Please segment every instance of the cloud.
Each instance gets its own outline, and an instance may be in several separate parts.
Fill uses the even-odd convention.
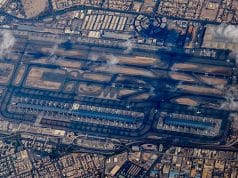
[[[127,47],[126,48],[124,51],[125,54],[128,54],[132,52],[134,46],[131,40],[129,39],[123,43],[123,46]]]
[[[155,94],[155,88],[152,86],[150,86],[149,95],[152,96]]]
[[[228,100],[222,103],[220,108],[224,110],[226,110],[231,111],[229,110],[233,111],[237,111],[238,109],[238,101],[235,101],[234,98],[230,97],[232,98],[228,98],[225,100]]]
[[[238,26],[233,25],[229,25],[221,24],[217,29],[214,34],[215,34],[215,36],[225,40],[229,42],[234,42],[238,43]]]
[[[235,60],[236,65],[238,66],[238,52],[232,52],[231,55],[234,54],[234,57],[233,57]]]
[[[91,60],[96,61],[99,59],[100,55],[101,54],[91,53],[90,53],[88,58]]]
[[[238,65],[238,52],[236,51],[232,51],[229,55],[229,59],[235,60],[234,61],[236,65],[237,67]],[[237,43],[238,43],[238,42],[237,41]]]
[[[0,45],[0,55],[1,57],[5,55],[9,54],[10,51],[14,45],[16,40],[11,31],[5,30],[1,31],[0,33],[2,36],[2,41]]]
[[[238,86],[231,86],[227,87],[225,90],[224,88],[225,96],[226,101],[222,103],[220,109],[235,111],[238,111]]]
[[[108,58],[107,59],[107,65],[111,66],[114,65],[118,64],[119,61],[117,57],[111,54],[104,57]]]
[[[219,85],[214,85],[215,88],[223,92],[225,88],[225,85],[221,84],[217,84]]]
[[[55,44],[54,45],[52,49],[51,47],[50,56],[53,56],[55,53],[57,49],[58,51],[58,43],[57,43]]]
[[[232,121],[232,125],[231,125],[233,129],[238,131],[238,113],[231,113],[230,116],[231,117],[233,122]]]
[[[104,60],[106,62],[105,66],[107,67],[111,67],[118,64],[119,62],[119,60],[115,55],[111,54],[106,54],[103,52],[101,53],[90,53],[88,57],[88,59],[93,60],[91,61],[96,61],[100,59],[100,60]]]
[[[51,49],[49,53],[50,53],[49,56],[49,63],[54,64],[57,59],[58,59],[57,55],[55,55],[55,53],[58,49],[58,43],[54,44],[54,45]]]
[[[222,40],[224,40],[225,43],[238,43],[238,26],[236,25],[230,25],[223,24],[219,25],[216,31],[215,30],[213,36]],[[234,51],[230,54],[230,57],[234,59],[236,63],[237,67],[238,65],[238,52]]]
[[[222,91],[223,91],[225,96],[224,96],[226,101],[221,104],[221,109],[234,111],[238,111],[238,86],[236,85],[237,86],[232,85],[227,87],[221,85],[215,87]],[[222,40],[226,43],[237,43],[238,45],[238,26],[236,25],[230,25],[223,24],[219,25],[216,31],[215,30],[213,36]],[[238,66],[238,52],[234,51],[230,53],[230,58],[234,59],[237,66]]]

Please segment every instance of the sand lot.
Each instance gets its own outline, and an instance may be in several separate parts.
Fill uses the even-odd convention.
[[[27,17],[28,18],[32,18],[37,16],[42,12],[48,7],[48,0],[21,0],[21,2],[23,6],[25,13]]]
[[[0,83],[4,84],[8,83],[12,75],[14,67],[15,66],[11,64],[1,63],[0,64]]]
[[[56,90],[60,89],[61,85],[62,85],[63,79],[62,82],[50,81],[42,80],[42,77],[44,73],[49,72],[53,73],[57,75],[57,74],[62,75],[63,75],[66,73],[62,70],[55,70],[44,68],[32,68],[29,73],[27,77],[26,84],[26,86],[36,88],[47,89],[52,90]]]

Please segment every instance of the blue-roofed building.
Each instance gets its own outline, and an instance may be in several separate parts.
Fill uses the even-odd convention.
[[[158,120],[156,129],[160,130],[176,132],[181,133],[189,133],[194,135],[205,136],[214,137],[219,135],[221,128],[222,123],[222,119],[196,115],[188,114],[173,113],[161,112],[159,117]]]
[[[196,121],[192,120],[180,119],[175,119],[167,117],[166,119],[165,117],[164,123],[170,125],[179,126],[186,127],[201,129],[206,130],[213,129],[214,125],[214,124],[208,122]]]

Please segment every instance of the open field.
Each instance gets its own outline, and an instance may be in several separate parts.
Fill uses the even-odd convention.
[[[119,97],[120,97],[131,94],[137,92],[135,90],[127,89],[120,89],[119,91],[119,95],[118,93]]]
[[[232,68],[220,66],[206,65],[200,64],[182,63],[177,63],[173,65],[171,69],[174,70],[181,70],[190,71],[206,73],[212,73],[224,75],[231,75],[232,70],[230,69]]]
[[[205,76],[201,76],[200,79],[206,83],[212,85],[226,85],[227,83],[227,81],[225,79],[212,77]]]
[[[61,82],[57,81],[50,81],[42,80],[42,76],[46,73],[52,73],[56,75],[65,75],[65,71],[61,70],[56,70],[45,68],[32,68],[29,73],[27,77],[27,79],[25,85],[28,87],[38,88],[43,89],[56,90],[60,89],[61,86],[64,79],[61,79]]]
[[[197,106],[198,104],[196,101],[190,98],[189,98],[183,97],[185,98],[177,98],[175,101],[179,104],[191,106]]]
[[[44,47],[42,47],[41,50],[41,52],[49,54],[53,54],[52,53],[57,56],[66,56],[80,58],[84,58],[84,60],[87,56],[87,52],[82,50],[69,50],[59,49],[61,48],[53,49],[52,51],[52,48]]]
[[[187,70],[192,69],[190,70],[195,69],[198,67],[196,64],[189,64],[181,63],[177,63],[173,65],[171,69],[174,70]]]
[[[17,53],[10,52],[2,56],[3,57],[9,59],[13,61],[16,61],[20,59],[20,55]]]
[[[102,88],[101,86],[86,84],[84,84],[83,83],[79,85],[79,94],[83,94],[94,95],[100,95],[101,91],[102,93]]]
[[[91,80],[103,82],[109,82],[111,80],[111,76],[97,73],[84,73],[83,75],[82,73],[82,78],[87,80]]]
[[[79,68],[81,67],[81,63],[78,61],[71,60],[62,58],[52,58],[54,57],[50,58],[50,57],[48,58],[41,58],[36,60],[30,61],[33,63],[46,64],[50,64],[54,63],[52,64],[57,65],[64,67],[71,68]]]
[[[14,78],[14,83],[15,85],[19,85],[23,77],[23,75],[25,71],[26,67],[24,66],[20,66],[19,70],[17,71],[17,75],[15,79]]]
[[[186,74],[180,73],[172,72],[170,73],[169,74],[169,75],[172,79],[177,80],[191,82],[195,82],[195,80],[193,79],[194,78]]]
[[[71,93],[72,92],[74,91],[75,87],[75,83],[73,82],[67,82],[64,87],[64,91],[67,92]]]
[[[102,58],[106,60],[110,60],[109,61],[114,59],[115,58],[119,64],[125,64],[142,65],[150,65],[154,64],[158,61],[161,61],[158,59],[149,57],[137,56],[127,56],[115,55],[115,56],[111,54],[109,54],[102,57]]]
[[[152,72],[145,70],[134,68],[125,67],[117,66],[101,66],[99,67],[95,67],[95,70],[98,71],[102,72],[106,71],[112,73],[117,73],[129,75],[136,75],[148,77],[152,77],[152,78],[156,77]]]
[[[133,100],[147,100],[150,96],[150,94],[148,93],[144,93],[139,95],[138,95],[134,97],[133,96]]]
[[[8,83],[13,73],[14,66],[13,64],[1,63],[0,64],[0,83],[4,84]]]
[[[48,0],[21,0],[25,13],[28,19],[29,18],[35,17],[37,16],[47,8],[49,4],[48,5]]]
[[[213,95],[222,95],[222,91],[219,90],[215,88],[209,88],[200,86],[184,85],[178,85],[177,88],[180,89],[184,90],[184,91],[198,94]]]

